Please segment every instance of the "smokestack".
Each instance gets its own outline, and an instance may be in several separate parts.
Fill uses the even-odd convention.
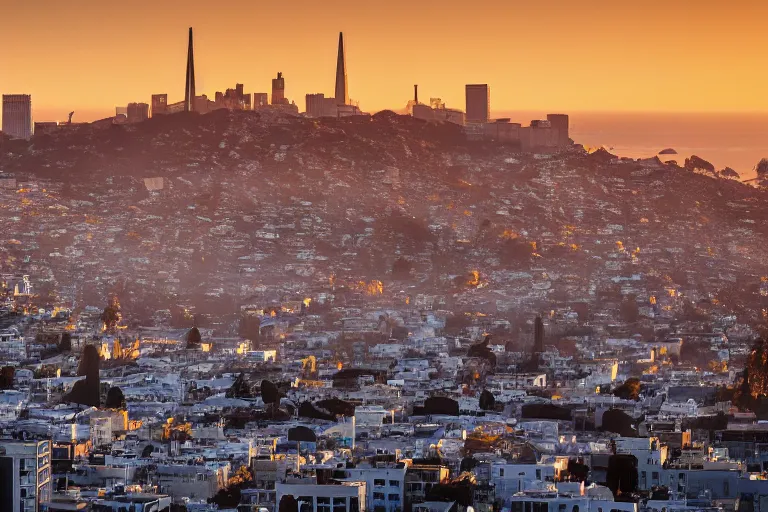
[[[414,103],[417,104],[418,104],[418,86],[416,83],[414,86]]]
[[[345,105],[349,104],[347,77],[344,46],[343,35],[340,31],[339,37],[337,63],[335,90],[335,99],[337,105]]]
[[[190,26],[189,31],[188,54],[186,75],[185,98],[184,100],[185,104],[185,111],[190,112],[195,110],[195,98],[196,94],[195,89],[195,76],[194,65],[193,42],[193,30]]]

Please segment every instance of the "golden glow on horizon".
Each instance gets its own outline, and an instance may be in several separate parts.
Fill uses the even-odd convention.
[[[184,2],[137,0],[129,2],[27,0],[0,6],[5,51],[0,52],[0,93],[32,93],[36,120],[65,120],[68,112],[75,109],[77,122],[114,114],[114,106],[136,101],[150,102],[150,94],[167,92],[171,102],[183,99],[187,26],[194,26],[198,94],[208,95],[243,82],[247,92],[269,92],[271,79],[281,70],[286,77],[286,95],[304,109],[304,94],[318,92],[333,95],[338,30],[344,31],[350,96],[365,110],[402,109],[412,96],[414,83],[418,83],[421,101],[440,96],[449,106],[464,109],[464,83],[490,83],[492,108],[495,112],[524,110],[561,111],[768,111],[768,96],[764,91],[768,73],[763,63],[768,47],[762,26],[768,15],[768,2],[740,0],[725,2],[712,0],[620,2],[613,0],[502,0],[484,1],[392,0],[381,2],[340,0],[267,2],[233,0],[224,6],[198,0]]]

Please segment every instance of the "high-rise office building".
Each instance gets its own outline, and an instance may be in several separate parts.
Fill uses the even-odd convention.
[[[41,504],[51,500],[51,440],[39,441],[0,440],[0,481],[3,482],[0,489],[8,489],[13,491],[0,493],[0,510],[6,511],[35,512],[42,510]]]
[[[285,82],[282,73],[278,72],[276,79],[272,79],[272,99],[271,104],[274,105],[288,104],[288,101],[285,97]]]
[[[316,118],[323,117],[324,115],[325,103],[326,99],[323,93],[317,93],[315,94],[306,94],[306,116]]]
[[[258,109],[256,108],[264,107],[269,105],[268,98],[268,93],[253,93],[253,109]]]
[[[466,101],[466,123],[487,123],[490,118],[490,92],[488,84],[468,84],[465,89]]]
[[[185,96],[184,102],[185,106],[185,111],[195,111],[195,99],[196,95],[195,86],[194,56],[193,51],[193,30],[190,26],[189,31],[188,53],[186,77]]]
[[[252,102],[252,95],[249,93],[244,93],[244,84],[236,84],[235,89],[228,89],[224,92],[217,91],[215,95],[215,103],[214,108],[217,109],[224,108],[232,110],[251,110]]]
[[[552,129],[557,130],[558,146],[560,147],[564,147],[568,146],[570,137],[569,134],[569,116],[566,114],[548,114],[546,119],[550,121]]]
[[[3,95],[2,100],[2,131],[7,135],[14,138],[25,139],[29,139],[32,135],[32,120],[31,99],[31,95],[16,94],[11,95]]]
[[[151,98],[151,110],[152,116],[166,114],[168,113],[168,94],[154,94]]]
[[[349,104],[348,86],[347,79],[343,34],[340,32],[339,37],[336,74],[335,93],[335,97],[337,105],[345,105]]]

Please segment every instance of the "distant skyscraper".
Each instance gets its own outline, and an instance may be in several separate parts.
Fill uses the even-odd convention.
[[[466,123],[487,123],[490,118],[490,92],[488,84],[468,84],[466,87]]]
[[[268,93],[253,93],[253,108],[256,109],[260,107],[264,107],[269,105],[268,98]]]
[[[152,116],[166,114],[168,113],[168,99],[167,94],[153,94],[151,101],[151,108]]]
[[[149,105],[145,103],[131,103],[127,105],[126,113],[127,121],[130,123],[138,123],[147,120],[149,117]]]
[[[322,93],[315,94],[306,94],[306,116],[316,118],[323,117],[326,99]]]
[[[2,100],[2,131],[7,135],[14,138],[29,139],[32,134],[32,124],[31,95],[25,95],[15,94],[13,95],[3,95]]]
[[[196,98],[195,85],[194,56],[193,51],[193,30],[190,26],[189,31],[188,56],[186,76],[185,99],[184,98],[185,107],[185,111],[194,111],[195,107],[195,96]]]
[[[349,104],[349,100],[345,56],[343,35],[340,31],[339,38],[337,64],[335,90],[335,97],[337,105],[345,105]]]
[[[281,72],[278,72],[276,79],[272,79],[272,98],[271,105],[287,104],[288,102],[285,96],[285,82]]]
[[[558,146],[563,147],[567,146],[569,143],[569,116],[565,114],[548,114],[547,117],[551,124],[552,128],[557,130],[558,134]]]

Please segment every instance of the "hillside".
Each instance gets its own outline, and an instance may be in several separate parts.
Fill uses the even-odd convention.
[[[317,120],[221,111],[206,115],[182,114],[152,119],[142,124],[101,129],[85,126],[30,142],[4,141],[0,156],[3,236],[2,273],[23,272],[37,276],[38,288],[93,304],[117,288],[143,317],[171,301],[216,314],[229,311],[249,296],[272,300],[301,296],[334,283],[381,280],[387,300],[405,300],[405,296],[439,296],[440,307],[504,312],[570,302],[589,302],[610,294],[636,295],[639,302],[670,287],[683,290],[694,303],[716,297],[751,319],[760,316],[760,277],[768,274],[768,259],[761,248],[768,246],[767,193],[729,179],[656,161],[618,161],[604,151],[588,154],[577,146],[557,155],[525,155],[503,145],[467,141],[458,126],[430,124],[384,111],[370,119]],[[402,272],[393,275],[393,266],[400,257]]]

